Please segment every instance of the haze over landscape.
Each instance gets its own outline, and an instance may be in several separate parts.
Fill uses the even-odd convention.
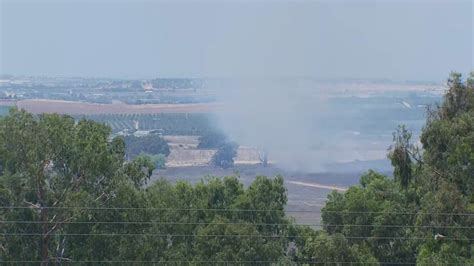
[[[338,2],[320,1],[296,2],[266,1],[257,3],[228,1],[216,2],[121,1],[114,3],[107,1],[8,1],[2,1],[1,61],[0,73],[22,75],[73,76],[127,78],[190,77],[232,78],[234,82],[222,83],[214,87],[218,102],[224,103],[218,114],[221,128],[234,139],[246,144],[284,152],[271,152],[282,160],[301,164],[292,168],[322,170],[321,165],[328,162],[373,159],[374,156],[349,155],[358,146],[353,134],[361,133],[349,125],[338,129],[339,137],[330,131],[343,119],[349,121],[362,118],[350,112],[338,117],[341,108],[331,103],[331,94],[362,94],[356,88],[364,85],[352,85],[366,79],[404,82],[408,80],[427,81],[432,87],[441,91],[442,77],[453,70],[468,72],[472,67],[472,35],[466,25],[472,25],[472,4],[468,1],[372,1]],[[323,79],[347,79],[343,85],[334,86],[330,83],[305,81],[304,77]],[[322,146],[321,142],[330,143],[331,149],[316,154],[312,148]],[[371,91],[383,93],[388,88],[379,81],[379,87],[372,86]],[[292,140],[291,145],[285,145],[281,141],[290,135]],[[282,83],[278,78],[294,78]],[[402,104],[404,98],[393,100]],[[383,151],[375,159],[382,159]],[[393,130],[393,124],[385,130]],[[411,129],[419,132],[419,126]]]
[[[0,0],[0,264],[59,264],[258,265],[474,265],[474,42],[472,1],[417,0],[319,1],[218,1]]]

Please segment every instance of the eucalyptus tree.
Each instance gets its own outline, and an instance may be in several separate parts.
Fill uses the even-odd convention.
[[[1,217],[11,223],[2,223],[1,228],[2,233],[1,246],[2,258],[40,260],[44,265],[51,261],[61,260],[64,252],[65,237],[60,236],[71,222],[88,212],[87,207],[101,207],[116,195],[116,188],[120,183],[127,182],[143,183],[150,171],[139,171],[144,167],[151,166],[145,162],[124,163],[125,144],[121,138],[108,141],[110,127],[88,120],[75,121],[72,117],[53,114],[34,115],[22,110],[12,109],[7,116],[0,119],[0,165],[1,170],[0,183],[2,204]]]

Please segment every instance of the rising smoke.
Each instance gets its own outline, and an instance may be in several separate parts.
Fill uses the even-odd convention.
[[[294,79],[246,79],[244,80],[228,80],[219,83],[219,88],[216,88],[217,99],[221,106],[216,113],[219,126],[230,138],[242,145],[255,147],[268,153],[269,160],[279,166],[291,171],[324,171],[327,164],[337,162],[358,159],[354,141],[351,137],[346,135],[342,136],[341,132],[347,131],[341,119],[334,115],[338,113],[329,103],[328,97],[316,82]]]

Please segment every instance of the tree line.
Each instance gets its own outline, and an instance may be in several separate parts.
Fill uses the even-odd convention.
[[[201,136],[215,131],[214,123],[215,117],[206,113],[158,113],[154,114],[106,114],[84,115],[77,115],[74,117],[78,120],[83,118],[105,123],[111,127],[113,134],[125,129],[130,131],[134,131],[138,125],[139,130],[153,130],[158,129],[162,130],[164,135],[186,135]]]

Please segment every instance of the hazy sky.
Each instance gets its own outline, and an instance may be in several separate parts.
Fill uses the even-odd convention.
[[[299,1],[235,1],[193,2],[135,1],[43,1],[1,0],[0,73],[35,75],[110,77],[125,78],[174,77],[215,77],[308,76],[322,78],[386,78],[402,80],[443,80],[452,69],[466,73],[473,67],[473,5],[471,1],[321,1],[317,2]]]

